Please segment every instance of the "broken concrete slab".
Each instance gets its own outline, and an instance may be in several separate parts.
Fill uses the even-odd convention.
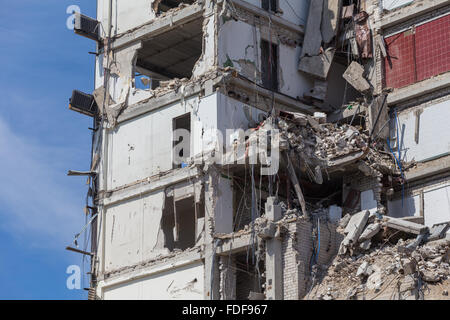
[[[311,1],[309,11],[308,17],[303,44],[301,57],[308,56],[315,56],[319,54],[320,49],[322,42],[322,38],[321,33],[317,31],[320,30],[321,26],[323,7],[324,0],[318,0],[314,1]]]
[[[342,242],[339,250],[339,254],[345,254],[348,248],[357,243],[358,240],[368,220],[370,213],[369,211],[363,211],[356,214],[351,218],[347,227],[349,231],[347,235]]]
[[[366,261],[361,264],[357,270],[356,276],[359,277],[368,276],[369,274],[369,270],[370,266],[368,262]]]
[[[446,222],[442,223],[433,225],[430,231],[430,235],[427,240],[430,241],[432,241],[445,238],[446,236],[447,231],[450,229],[450,222]]]
[[[354,221],[359,218],[357,217],[362,215],[367,211],[362,211],[350,216],[350,218],[345,228],[344,233],[347,234],[354,228]]]
[[[381,229],[381,223],[375,223],[368,225],[361,235],[359,239],[360,242],[362,242],[370,239],[378,233]]]
[[[429,228],[426,226],[419,224],[411,222],[396,218],[388,217],[384,217],[385,222],[382,224],[386,227],[401,231],[418,235],[423,234],[428,232]]]
[[[371,87],[369,83],[364,77],[364,69],[360,64],[355,61],[353,61],[346,70],[343,75],[343,78],[351,85],[357,90],[362,93],[367,93],[370,91]]]
[[[424,224],[424,217],[410,216],[408,217],[401,217],[400,219],[407,221],[408,221],[419,224]]]
[[[330,68],[333,61],[336,48],[329,48],[323,53],[312,56],[306,56],[301,58],[299,66],[299,70],[307,74],[323,80],[327,79]]]
[[[346,228],[352,216],[349,214],[347,214],[340,220],[339,225],[342,228]]]
[[[321,27],[322,37],[324,43],[330,43],[337,34],[339,24],[339,20],[341,8],[342,0],[324,0],[323,4],[324,4],[323,10]]]

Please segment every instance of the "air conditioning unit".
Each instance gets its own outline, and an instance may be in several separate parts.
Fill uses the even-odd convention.
[[[94,117],[97,112],[98,108],[93,95],[84,93],[80,91],[76,90],[74,90],[72,94],[72,96],[70,100],[69,109],[83,114],[89,116]]]
[[[93,40],[98,41],[100,40],[100,22],[94,19],[87,16],[83,15],[80,13],[76,13],[75,16],[75,22],[74,29],[75,33]]]

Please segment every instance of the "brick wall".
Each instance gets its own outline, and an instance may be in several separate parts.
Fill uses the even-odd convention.
[[[450,70],[450,39],[450,15],[446,15],[403,32],[385,38],[385,42],[387,47],[388,55],[384,62],[385,68],[385,87],[401,88],[416,82],[421,81]]]
[[[339,247],[343,239],[342,235],[336,232],[336,226],[331,223],[327,222],[320,222],[320,250],[318,260],[318,265],[326,265],[330,263],[338,253]]]
[[[309,276],[309,263],[312,252],[312,224],[307,221],[303,220],[300,222],[295,223],[290,223],[287,228],[288,233],[283,237],[282,248],[283,287],[284,300],[297,300],[304,296],[307,289],[307,283]]]
[[[307,220],[301,219],[296,222],[290,223],[287,227],[287,232],[283,238],[282,247],[283,288],[284,300],[295,300],[302,299],[308,292],[310,284],[310,264],[313,251],[313,224]],[[336,226],[330,223],[320,223],[321,234],[320,249],[318,261],[319,265],[330,263],[337,253],[342,237],[335,230]]]

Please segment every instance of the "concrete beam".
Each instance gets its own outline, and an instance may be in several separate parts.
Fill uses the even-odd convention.
[[[450,72],[448,72],[429,79],[421,81],[403,88],[396,89],[388,95],[387,102],[389,106],[394,105],[406,101],[411,100],[424,95],[450,86]]]
[[[426,233],[429,229],[428,227],[423,225],[408,221],[396,218],[385,216],[384,219],[383,226],[385,226],[393,229],[402,231],[418,235]]]
[[[175,102],[180,101],[184,98],[186,99],[192,96],[200,94],[202,90],[202,86],[200,82],[194,82],[186,85],[184,91],[178,90],[171,90],[164,94],[159,96],[155,96],[143,101],[130,106],[121,113],[117,120],[117,124],[134,118],[144,114],[161,108]],[[214,80],[214,85],[218,84],[224,79],[220,76]]]
[[[237,235],[234,237],[229,239],[223,240],[223,241],[222,245],[218,246],[216,252],[219,255],[226,255],[233,254],[246,251],[248,247],[250,247],[252,243],[252,237],[251,233],[244,233],[246,234]]]
[[[282,244],[279,238],[274,237],[274,238],[266,240],[266,257],[265,261],[266,267],[266,300],[283,300],[283,279],[282,256]],[[268,197],[265,207],[266,218],[271,222],[275,222],[281,219],[282,216],[281,211],[281,206],[275,203],[275,197]]]
[[[342,167],[348,166],[348,165],[357,161],[364,157],[368,151],[368,148],[366,151],[362,151],[356,152],[340,157],[333,158],[332,160],[328,161],[328,165],[327,170],[330,172],[334,172],[332,171],[338,170]]]
[[[106,206],[110,206],[114,204],[150,193],[155,191],[184,181],[193,179],[202,173],[198,167],[194,167],[192,168],[185,168],[172,170],[165,174],[161,174],[150,177],[144,179],[116,190],[107,191],[106,196],[100,199],[99,204]]]
[[[283,94],[275,92],[275,93],[258,85],[257,86],[252,82],[248,80],[241,77],[235,77],[230,79],[230,83],[242,88],[251,92],[253,97],[256,93],[260,96],[269,98],[271,101],[272,97],[272,93],[273,93],[275,104],[278,107],[283,106],[284,108],[278,110],[297,112],[301,112],[306,113],[312,115],[316,112],[320,112],[321,110],[313,106],[308,105],[303,103],[298,100]],[[270,111],[270,109],[263,109],[260,103],[256,103],[254,107],[261,109],[265,111]]]
[[[162,258],[150,265],[145,266],[144,264],[135,265],[116,273],[116,274],[109,273],[106,279],[103,274],[99,274],[99,280],[98,287],[104,289],[111,286],[115,286],[124,283],[129,283],[135,280],[143,278],[170,270],[172,269],[190,265],[199,261],[202,259],[202,254],[196,250],[192,252],[183,252],[172,257]]]
[[[322,19],[323,5],[323,0],[317,0],[315,1],[311,1],[310,4],[309,12],[307,21],[305,38],[302,46],[302,50],[301,57],[308,56],[315,56],[319,54],[320,49],[322,42],[322,33],[320,32]]]
[[[410,182],[428,177],[450,171],[450,155],[447,156],[426,162],[427,163],[421,163],[416,167],[408,170],[405,174],[405,179]]]
[[[205,268],[204,281],[204,300],[220,300],[220,282],[219,259],[216,249],[219,243],[217,239],[214,238],[215,227],[216,207],[218,187],[218,175],[216,171],[209,170],[208,180],[205,183],[205,228],[204,247],[205,257],[204,264]]]
[[[264,10],[245,1],[241,0],[232,0],[234,5],[252,13],[263,18],[268,19],[270,18],[273,23],[282,27],[303,35],[304,33],[304,28],[302,27],[275,15],[271,14],[267,11]],[[224,1],[223,0],[218,2],[220,3]]]
[[[149,22],[149,23],[117,36],[112,45],[112,49],[116,50],[132,42],[147,39],[166,32],[177,27],[202,17],[203,13],[203,5],[196,3],[175,12],[153,20]]]
[[[155,96],[127,107],[117,119],[117,124],[134,118],[149,112],[159,109],[172,103],[186,99],[195,95],[199,95],[206,86],[199,82],[191,82],[186,85],[183,92],[180,90],[171,90],[164,94],[159,96]],[[272,91],[259,86],[255,86],[253,82],[240,76],[235,77],[226,73],[213,78],[209,83],[213,91],[218,87],[223,85],[224,81],[228,85],[233,85],[252,93],[250,98],[254,97],[255,89],[258,94],[258,101],[251,101],[246,103],[265,111],[270,111],[269,108],[263,108],[263,99],[268,99],[272,102]],[[307,105],[295,99],[280,93],[274,93],[275,102],[279,110],[298,112],[303,112],[311,115],[321,110],[313,106]]]
[[[450,0],[416,0],[411,4],[400,9],[390,12],[386,14],[381,18],[380,26],[383,30],[392,26],[397,25],[405,21],[410,20],[418,16],[423,15],[428,12],[435,10],[450,4]]]

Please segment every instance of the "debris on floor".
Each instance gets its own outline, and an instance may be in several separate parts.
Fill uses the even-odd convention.
[[[413,300],[448,299],[448,289],[450,285],[450,239],[446,238],[444,233],[430,232],[429,227],[402,219],[396,219],[363,211],[351,216],[347,215],[342,218],[337,230],[345,236],[338,254],[330,265],[322,265],[316,281],[311,284],[311,289],[305,299],[320,300],[351,299],[366,300]]]

